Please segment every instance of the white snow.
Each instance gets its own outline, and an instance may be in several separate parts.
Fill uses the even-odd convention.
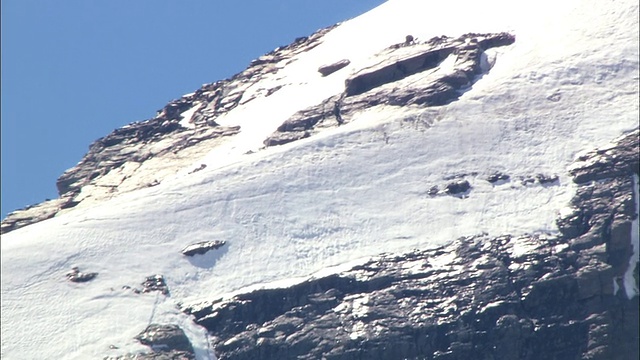
[[[180,114],[180,117],[182,117],[182,119],[179,123],[182,127],[194,129],[195,128],[195,124],[191,122],[192,118],[195,113],[202,105],[201,103],[196,103],[194,106],[186,110]]]
[[[554,215],[567,204],[575,190],[565,171],[578,150],[592,148],[638,126],[638,3],[634,0],[604,1],[539,1],[526,3],[500,0],[452,2],[393,0],[328,32],[320,46],[298,56],[296,61],[254,87],[285,86],[267,98],[257,97],[216,120],[221,125],[241,125],[241,133],[214,149],[204,159],[193,159],[194,165],[207,164],[206,169],[190,175],[182,174],[157,186],[128,193],[79,212],[75,210],[2,236],[2,359],[90,359],[146,349],[132,338],[152,322],[181,324],[196,348],[198,360],[213,358],[205,331],[177,310],[176,304],[216,299],[238,290],[297,281],[333,265],[337,267],[381,253],[435,247],[464,235],[555,232]],[[514,31],[517,43],[495,50],[494,68],[453,104],[431,109],[375,107],[356,116],[354,122],[300,141],[246,155],[247,151],[260,149],[263,140],[292,113],[342,91],[346,76],[371,62],[373,54],[411,35],[422,41],[434,36],[493,31]],[[468,198],[426,195],[432,185],[446,186],[446,177],[467,174],[473,188]],[[147,275],[164,274],[172,295],[135,294],[122,289],[122,285],[138,286]],[[179,251],[191,243],[210,240],[227,240],[225,247],[194,258],[184,257]],[[541,173],[560,175],[558,186],[523,186],[516,179]],[[64,274],[76,265],[83,271],[100,273],[94,281],[82,284],[67,283]],[[349,67],[324,78],[317,71],[318,66],[345,58],[351,60]],[[496,170],[509,174],[513,181],[494,187],[483,179]]]

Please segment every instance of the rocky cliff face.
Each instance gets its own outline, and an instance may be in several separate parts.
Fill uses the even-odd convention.
[[[254,61],[242,72],[228,79],[204,85],[196,91],[170,102],[151,119],[133,123],[118,129],[91,144],[87,153],[76,166],[64,172],[56,182],[59,198],[51,200],[10,213],[2,222],[0,232],[5,233],[50,218],[71,208],[82,207],[111,198],[120,194],[146,187],[157,185],[190,165],[194,158],[205,155],[210,149],[221,144],[228,138],[239,133],[241,129],[236,126],[220,126],[215,120],[237,107],[248,103],[258,98],[271,96],[278,88],[263,88],[256,85],[268,75],[274,74],[293,61],[293,57],[320,45],[322,36],[333,28],[328,27],[309,36],[296,39],[292,44],[280,47]]]
[[[254,291],[200,305],[187,306],[184,310],[211,333],[219,359],[501,359],[638,359],[638,268],[637,264],[638,198],[638,130],[618,140],[615,144],[583,154],[570,170],[579,189],[570,205],[558,215],[559,236],[544,234],[490,237],[483,235],[458,239],[449,245],[436,249],[384,255],[342,273],[309,280],[290,287]]]
[[[156,185],[189,166],[194,158],[202,157],[212,148],[218,146],[243,130],[236,126],[221,126],[215,121],[240,105],[244,105],[258,98],[268,97],[285,85],[263,88],[260,82],[268,75],[273,75],[295,60],[294,56],[312,49],[321,43],[323,35],[333,28],[329,27],[310,36],[297,39],[290,45],[279,48],[253,61],[247,69],[231,78],[205,85],[193,93],[169,103],[152,119],[127,125],[94,142],[88,152],[78,164],[61,175],[56,184],[60,197],[10,214],[2,222],[1,229],[3,233],[50,218],[69,209],[87,206],[133,190]],[[283,122],[274,133],[264,140],[264,146],[280,145],[311,136],[324,128],[339,126],[350,121],[353,115],[376,105],[406,106],[415,105],[425,107],[443,105],[455,100],[491,68],[485,49],[513,44],[515,37],[507,33],[492,34],[467,34],[458,38],[438,37],[423,42],[409,41],[392,45],[374,57],[372,64],[356,72],[345,81],[344,91],[327,98],[319,104],[299,111]],[[317,70],[324,76],[328,76],[348,64],[348,59],[328,66],[332,71],[326,72],[324,66]],[[192,172],[199,171],[203,167],[195,167]]]

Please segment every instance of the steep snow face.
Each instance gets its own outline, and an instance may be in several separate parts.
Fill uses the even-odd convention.
[[[565,172],[576,152],[608,141],[638,125],[638,5],[636,1],[544,1],[526,4],[503,1],[452,3],[410,0],[393,0],[330,31],[317,46],[259,84],[261,88],[283,87],[272,95],[239,106],[216,120],[220,125],[241,126],[241,132],[192,163],[183,173],[157,186],[135,191],[80,211],[72,211],[2,236],[2,357],[9,359],[88,359],[145,349],[132,339],[150,323],[174,323],[183,327],[194,345],[198,359],[213,359],[205,332],[178,311],[175,304],[226,295],[246,287],[304,277],[321,270],[381,253],[437,246],[457,237],[485,232],[491,235],[555,232],[554,216],[570,199],[575,189]],[[348,75],[372,63],[374,54],[412,34],[416,39],[508,30],[516,35],[516,44],[489,53],[493,68],[456,102],[435,108],[377,106],[357,114],[349,124],[282,146],[260,150],[263,140],[291,114],[342,91]],[[146,276],[163,273],[170,288],[170,297],[152,293],[136,295],[122,286],[138,286]],[[186,259],[179,250],[193,242],[220,239],[228,244],[216,251]],[[442,188],[455,179],[467,179],[473,188],[464,198],[440,194],[429,196],[431,186]],[[94,281],[79,284],[66,282],[65,275],[75,264],[83,270],[99,273]],[[351,64],[326,78],[317,74],[318,66],[347,58]],[[543,184],[521,181],[539,174],[560,176],[557,182]],[[493,184],[484,180],[496,170],[511,176],[511,181]],[[189,175],[194,165],[206,164],[207,168]]]

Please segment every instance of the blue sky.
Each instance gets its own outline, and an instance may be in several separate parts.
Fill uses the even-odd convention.
[[[203,84],[229,77],[245,68],[251,60],[279,46],[288,44],[297,37],[309,35],[316,30],[356,16],[384,2],[384,0],[229,0],[223,1],[131,0],[2,0],[1,5],[2,54],[1,99],[1,210],[3,218],[13,210],[57,196],[55,182],[59,175],[79,161],[93,141],[126,124],[150,118],[169,101],[197,89]]]

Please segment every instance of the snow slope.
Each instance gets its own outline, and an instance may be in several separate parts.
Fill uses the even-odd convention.
[[[287,85],[268,98],[257,99],[235,109],[217,121],[222,125],[241,125],[242,132],[201,159],[193,159],[193,165],[206,163],[207,169],[188,175],[188,170],[158,186],[128,193],[83,211],[73,211],[2,236],[2,359],[88,359],[146,350],[132,338],[152,322],[177,324],[186,329],[200,359],[213,359],[205,332],[177,310],[176,304],[210,299],[247,288],[292,282],[333,266],[344,266],[376,254],[437,246],[460,236],[486,232],[492,235],[555,231],[554,216],[569,200],[575,190],[565,171],[577,152],[605,143],[638,126],[638,5],[636,1],[543,1],[524,3],[497,0],[449,3],[413,0],[393,0],[330,31],[320,44],[259,86]],[[292,113],[342,91],[346,76],[370,63],[374,54],[410,34],[418,39],[507,30],[517,35],[515,44],[491,52],[495,67],[456,102],[438,108],[397,108],[381,106],[359,113],[351,123],[287,145],[260,150],[263,140]],[[445,185],[449,178],[466,174],[474,189],[467,198],[426,195],[431,185]],[[163,273],[172,292],[169,298],[155,293],[136,295],[121,286],[138,286],[146,276]],[[195,241],[226,239],[224,250],[186,259],[179,251]],[[64,276],[75,264],[83,271],[99,272],[95,281],[81,284],[68,283]],[[560,175],[559,185],[522,185],[517,179],[540,173]],[[317,73],[318,66],[345,58],[352,60],[350,66],[324,78]],[[512,175],[510,182],[495,186],[483,180],[496,170]]]

